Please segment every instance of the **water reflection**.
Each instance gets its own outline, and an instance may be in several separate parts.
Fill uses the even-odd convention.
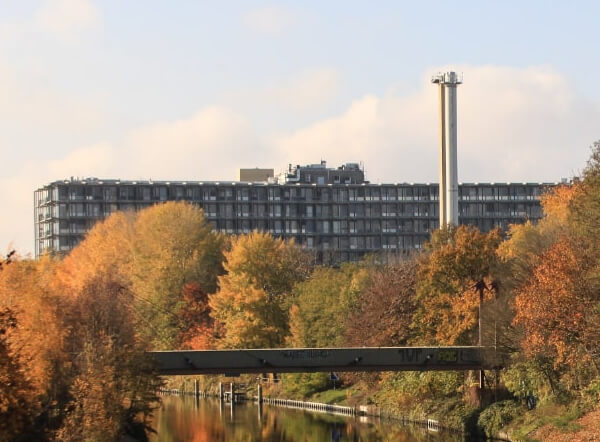
[[[209,399],[200,399],[165,396],[161,409],[157,410],[153,425],[158,433],[151,437],[151,441],[170,442],[190,441],[199,442],[228,441],[240,442],[253,441],[341,441],[423,441],[427,440],[444,441],[457,441],[462,440],[454,435],[428,433],[422,429],[369,420],[325,414],[312,413],[304,410],[289,409],[265,405],[259,406],[251,403],[231,404]]]

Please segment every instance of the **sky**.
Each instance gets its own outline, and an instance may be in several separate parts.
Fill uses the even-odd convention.
[[[73,176],[128,179],[203,180],[235,180],[240,167],[268,167],[280,171],[292,164],[327,162],[330,167],[361,161],[370,182],[437,182],[438,121],[436,88],[429,81],[437,71],[454,70],[463,74],[464,82],[458,89],[458,173],[460,182],[554,182],[579,174],[585,166],[592,143],[600,138],[600,61],[597,34],[600,3],[595,1],[426,1],[237,1],[217,2],[186,0],[171,2],[153,0],[0,0],[0,251],[16,248],[22,255],[33,251],[33,191],[49,182]]]

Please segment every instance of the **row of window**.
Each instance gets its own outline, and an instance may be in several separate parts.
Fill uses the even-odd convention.
[[[428,237],[423,235],[407,235],[363,236],[298,236],[288,235],[294,237],[297,244],[310,249],[325,250],[379,250],[407,249],[418,248],[426,241]],[[43,238],[38,241],[38,245],[42,252],[49,249],[58,250],[67,250],[81,242],[82,236],[71,236],[63,235],[51,238]]]
[[[43,202],[52,201],[82,200],[105,201],[158,201],[179,200],[202,201],[317,201],[323,202],[336,201],[438,201],[438,185],[420,186],[362,186],[350,187],[262,186],[202,185],[121,185],[117,186],[87,185],[58,185],[53,187],[51,192],[47,189],[38,190],[38,201]],[[527,200],[538,199],[544,188],[539,185],[516,185],[478,186],[464,185],[459,187],[459,198],[468,201],[479,200],[483,201],[492,200],[504,201],[513,200]]]
[[[288,220],[284,221],[276,220],[214,220],[213,224],[215,229],[229,234],[240,233],[248,233],[254,230],[268,231],[274,235],[297,234],[352,234],[356,233],[369,234],[384,234],[400,232],[414,233],[426,233],[438,227],[438,221],[420,220],[364,220],[350,221],[346,220],[334,221]]]
[[[430,203],[364,203],[334,204],[323,205],[315,204],[240,203],[236,204],[228,203],[206,203],[200,204],[208,218],[362,218],[429,217],[438,218],[438,204]],[[37,209],[37,222],[52,218],[83,217],[103,218],[118,210],[127,211],[140,210],[150,206],[150,203],[139,204],[129,203],[64,203],[51,206],[44,206]],[[493,217],[500,218],[504,217],[538,219],[543,215],[540,204],[536,201],[531,203],[459,203],[459,216],[464,217]]]
[[[336,263],[351,261],[358,261],[367,253],[384,251],[392,253],[406,253],[412,250],[417,250],[422,248],[428,237],[418,236],[403,236],[405,237],[391,238],[380,244],[378,243],[369,243],[367,239],[354,238],[346,242],[338,243],[336,249],[334,241],[323,242],[319,245],[314,246],[316,239],[307,238],[302,245],[308,248],[316,250],[316,257],[319,262]],[[83,237],[71,237],[49,238],[39,240],[37,244],[38,254],[42,254],[48,251],[57,251],[66,252],[72,249],[78,245]],[[344,249],[339,247],[344,245]]]
[[[414,233],[427,234],[438,227],[437,221],[421,220],[359,220],[355,221],[343,220],[338,221],[258,220],[214,220],[210,222],[216,230],[230,234],[249,233],[254,230],[266,231],[277,236],[291,236],[298,235],[298,242],[303,244],[306,238],[316,235],[318,240],[321,241],[320,237],[327,238],[329,234],[341,237],[351,237],[356,234],[363,234],[376,239],[370,239],[377,244],[383,239],[382,247],[386,249],[386,238],[398,234],[410,234]],[[38,238],[45,238],[49,236],[68,235],[84,235],[93,225],[95,220],[83,219],[73,219],[42,223],[38,224]],[[506,219],[463,219],[461,223],[474,225],[484,232],[497,227],[505,230],[513,220]]]

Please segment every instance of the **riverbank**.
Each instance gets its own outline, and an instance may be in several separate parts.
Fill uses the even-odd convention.
[[[151,442],[168,440],[189,441],[195,440],[258,441],[271,441],[275,440],[285,442],[302,441],[319,442],[329,440],[343,441],[366,440],[375,442],[394,441],[409,441],[424,442],[434,440],[442,440],[446,442],[460,442],[464,439],[457,435],[446,435],[442,433],[433,433],[421,427],[406,425],[392,421],[374,418],[347,416],[328,413],[318,413],[285,407],[265,405],[261,406],[252,401],[244,401],[233,404],[211,398],[203,399],[194,399],[191,395],[175,396],[163,396],[161,407],[157,409],[151,425],[157,432],[149,436]]]
[[[248,382],[215,382],[217,378],[213,378],[207,383],[201,383],[196,379],[187,382],[181,382],[177,379],[170,379],[170,385],[179,385],[179,388],[167,387],[160,389],[160,393],[179,396],[188,396],[206,398],[221,398],[230,403],[232,396],[236,402],[251,401],[272,406],[305,410],[318,413],[324,413],[358,417],[366,417],[389,421],[402,425],[411,425],[431,431],[465,435],[465,427],[461,425],[448,425],[448,419],[440,419],[441,414],[436,416],[422,412],[415,412],[415,408],[402,410],[383,407],[372,404],[359,404],[357,400],[348,394],[352,388],[339,388],[335,390],[327,390],[314,394],[310,400],[298,397],[285,397],[285,393],[279,384],[268,384],[252,387]]]
[[[600,415],[600,409],[593,410],[578,406],[576,400],[566,405],[560,405],[550,401],[540,403],[530,411],[523,402],[509,399],[490,404],[482,409],[469,400],[473,392],[461,392],[433,397],[424,397],[417,401],[398,393],[398,389],[390,388],[385,389],[370,387],[368,383],[361,381],[345,386],[316,391],[306,395],[295,393],[285,386],[287,381],[285,377],[278,382],[262,383],[262,392],[266,400],[288,401],[295,406],[301,403],[317,404],[324,409],[331,406],[355,410],[357,415],[363,414],[377,418],[405,423],[411,423],[423,426],[432,421],[441,428],[467,435],[477,435],[484,438],[483,433],[505,440],[542,441],[569,441],[600,440]],[[232,378],[199,377],[198,387],[200,394],[206,397],[218,397],[219,381],[223,381],[225,393],[229,390]],[[235,377],[236,391],[243,392],[246,397],[253,399],[257,394],[256,378],[251,376]],[[169,384],[178,388],[184,387],[191,395],[194,390],[194,380],[189,378],[171,378]]]

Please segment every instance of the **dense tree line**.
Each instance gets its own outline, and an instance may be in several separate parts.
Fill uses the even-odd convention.
[[[137,213],[117,213],[95,226],[78,247],[63,259],[48,257],[35,261],[8,255],[0,267],[0,440],[28,439],[112,440],[126,434],[143,440],[159,382],[143,352],[150,349],[437,345],[495,345],[511,362],[499,380],[515,403],[534,393],[541,400],[580,400],[593,405],[600,401],[600,226],[600,144],[595,144],[588,164],[579,182],[556,188],[542,199],[546,217],[537,224],[513,225],[506,234],[496,230],[485,234],[470,226],[451,227],[435,231],[423,252],[401,257],[376,255],[337,267],[315,266],[313,255],[298,245],[258,232],[231,238],[214,231],[200,209],[187,203],[165,203]],[[437,398],[467,409],[469,388],[476,382],[470,373],[390,373],[344,376],[346,384],[366,385],[375,401],[400,404]],[[323,374],[288,375],[287,390],[305,396],[330,386]]]

